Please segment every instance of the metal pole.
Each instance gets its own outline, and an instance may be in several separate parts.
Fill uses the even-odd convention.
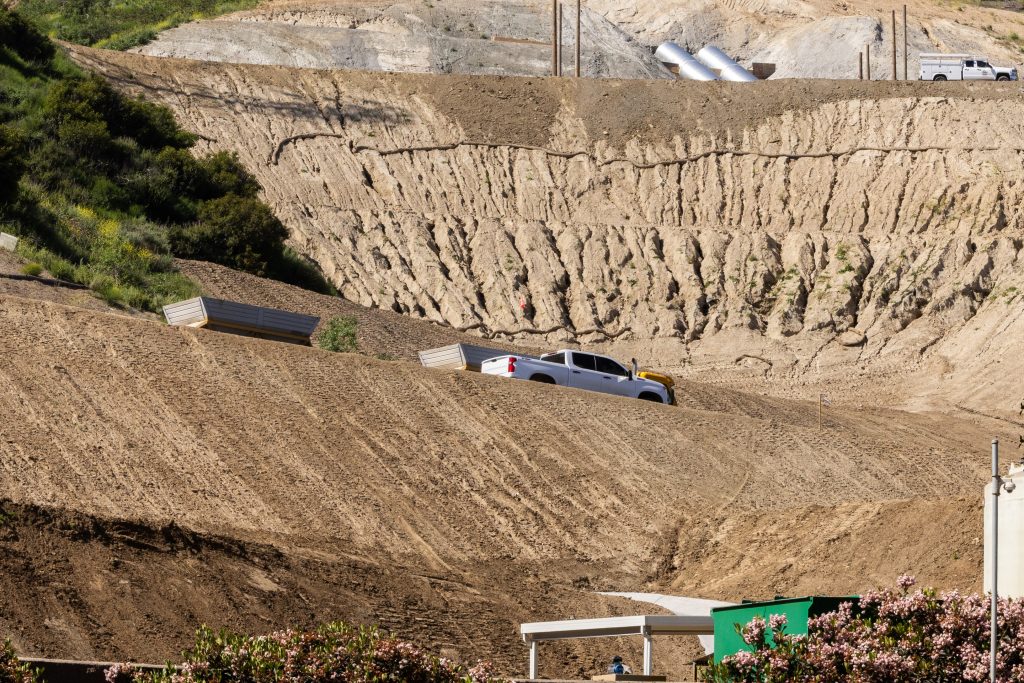
[[[892,12],[892,80],[896,81],[898,77],[897,72],[897,42],[896,19],[896,12],[894,8]]]
[[[1002,481],[999,475],[999,462],[998,439],[993,439],[991,444],[992,450],[992,484],[993,488],[992,523],[992,555],[991,560],[992,566],[991,579],[992,583],[991,600],[991,628],[990,651],[990,683],[996,683],[996,673],[998,630],[997,617],[998,589],[997,585],[998,539],[998,503]]]
[[[581,0],[577,0],[576,9],[575,60],[575,77],[578,78],[581,76]]]
[[[557,52],[558,32],[558,0],[552,0],[552,38],[551,42],[552,56],[552,76],[558,76],[558,56]]]
[[[557,75],[561,77],[563,74],[563,41],[562,43],[563,33],[562,27],[563,21],[563,4],[559,1],[557,17],[558,29],[558,48],[557,52],[558,58],[558,66]]]
[[[643,665],[644,676],[651,676],[653,667],[653,648],[652,637],[649,630],[645,629],[643,636],[644,640]]]
[[[858,54],[859,60],[858,80],[864,80],[864,56],[863,52]]]
[[[907,7],[905,3],[903,7],[904,43],[904,80],[909,80],[908,69],[908,30]]]
[[[870,45],[865,45],[865,52],[866,74],[866,79],[870,81],[871,79],[871,73],[870,50]]]
[[[537,679],[537,662],[538,658],[537,645],[538,645],[537,641],[530,641],[529,679]]]

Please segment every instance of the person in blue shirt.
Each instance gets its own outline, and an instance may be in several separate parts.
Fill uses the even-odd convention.
[[[627,674],[632,673],[631,669],[624,664],[621,656],[617,655],[613,657],[611,666],[609,668],[609,673],[616,674]]]

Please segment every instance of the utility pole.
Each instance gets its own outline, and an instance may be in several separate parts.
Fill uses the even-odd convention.
[[[909,80],[908,69],[908,30],[907,5],[904,3],[903,8],[904,41],[904,80]]]
[[[992,583],[991,600],[990,667],[990,683],[996,683],[996,674],[998,631],[997,615],[998,599],[997,570],[998,554],[998,504],[1000,492],[1003,483],[999,474],[999,460],[998,439],[993,439],[991,444],[992,454],[992,536],[991,579]]]
[[[558,21],[558,0],[552,0],[552,34],[551,38],[552,60],[552,76],[558,76]]]
[[[557,75],[562,77],[563,63],[563,44],[562,40],[563,34],[562,26],[563,20],[563,5],[560,1],[558,4],[557,19],[557,24],[558,28],[557,33],[558,44],[557,49],[557,62],[558,60]]]
[[[896,12],[894,8],[892,11],[892,80],[895,81],[898,79],[897,70],[897,42],[896,19]]]
[[[576,5],[575,47],[575,77],[580,79],[581,75],[581,0],[577,0]]]

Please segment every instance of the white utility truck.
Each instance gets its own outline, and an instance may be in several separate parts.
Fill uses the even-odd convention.
[[[513,355],[505,355],[485,360],[481,365],[481,373],[571,387],[668,404],[675,403],[671,388],[664,383],[641,377],[635,368],[628,369],[609,357],[572,350],[562,350],[536,359]]]
[[[991,65],[987,58],[981,56],[962,54],[952,54],[922,53],[920,57],[920,80],[935,81],[970,80],[1016,81],[1018,76],[1016,67],[999,67]]]

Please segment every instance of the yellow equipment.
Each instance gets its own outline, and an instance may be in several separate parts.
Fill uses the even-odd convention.
[[[670,400],[670,405],[677,405],[674,390],[674,379],[668,375],[648,370],[644,370],[637,373],[638,377],[660,383],[666,387]]]

